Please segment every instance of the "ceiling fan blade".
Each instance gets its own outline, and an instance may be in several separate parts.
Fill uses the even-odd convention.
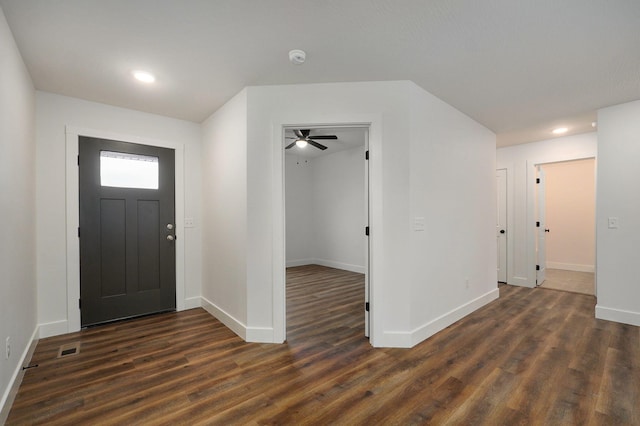
[[[327,147],[323,145],[318,143],[311,139],[307,139],[307,142],[311,145],[319,149],[323,150],[327,149]]]
[[[304,138],[304,136],[301,131],[302,130],[297,129],[293,129],[294,134],[299,138]]]
[[[310,136],[311,138],[319,140],[336,140],[339,138],[335,135],[313,135],[315,136]]]
[[[285,147],[285,149],[289,149],[293,147],[296,143],[295,141]]]

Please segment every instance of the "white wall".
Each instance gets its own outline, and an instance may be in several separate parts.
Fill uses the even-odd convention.
[[[171,142],[184,145],[185,159],[184,194],[185,216],[195,219],[195,228],[185,229],[185,300],[189,300],[188,306],[198,305],[201,286],[201,206],[200,199],[202,178],[201,169],[200,128],[198,124],[43,92],[37,92],[37,136],[36,140],[37,198],[37,228],[38,248],[37,252],[38,290],[38,318],[42,336],[74,331],[70,328],[73,321],[68,317],[67,304],[66,211],[66,165],[65,134],[66,128],[88,129],[109,134],[120,135],[142,141],[146,139]],[[77,274],[74,270],[68,274]]]
[[[541,166],[545,173],[545,227],[551,231],[546,234],[546,267],[551,268],[587,272],[594,272],[595,264],[595,159],[585,159],[573,161],[547,164]]]
[[[292,155],[285,156],[286,170],[286,222],[287,244],[287,266],[310,264],[316,264],[363,273],[365,266],[365,249],[366,237],[363,230],[366,225],[365,209],[364,184],[365,163],[364,146],[306,160]],[[364,145],[364,128],[362,133]]]
[[[496,193],[495,168],[495,134],[423,90],[419,89],[413,92],[411,114],[411,143],[409,151],[395,154],[408,156],[409,182],[409,224],[404,228],[410,230],[407,243],[395,247],[410,259],[409,267],[411,283],[410,302],[414,345],[450,324],[451,320],[460,318],[497,297],[497,254],[495,248]],[[416,224],[422,220],[426,229],[421,232]]]
[[[247,239],[247,167],[246,163],[247,149],[247,92],[243,90],[220,109],[204,123],[202,128],[203,207],[203,270],[202,293],[204,307],[242,337],[246,339],[247,304],[246,273]]]
[[[407,242],[400,234],[407,226],[408,186],[407,156],[409,140],[410,95],[415,86],[408,82],[387,82],[383,83],[351,83],[249,87],[248,152],[248,197],[257,208],[249,212],[249,244],[253,249],[248,255],[248,311],[250,324],[261,329],[275,341],[284,340],[284,264],[283,181],[282,126],[315,126],[325,124],[356,124],[371,123],[369,138],[371,158],[369,165],[372,174],[372,203],[377,206],[371,216],[372,274],[372,342],[377,346],[410,345],[406,331],[410,329],[408,304],[409,288],[407,257],[393,245],[393,240]],[[315,102],[303,104],[290,102],[302,96],[311,97]],[[395,169],[382,174],[382,166]],[[273,298],[272,306],[263,302]],[[393,282],[394,286],[384,285]]]
[[[314,228],[313,187],[312,159],[306,159],[291,155],[285,155],[286,179],[286,254],[287,266],[298,266],[314,263],[315,253]]]
[[[640,100],[599,110],[598,115],[598,137],[599,143],[597,181],[597,232],[597,262],[596,266],[597,296],[596,317],[640,326],[640,275],[638,271],[638,249],[640,241],[640,170],[638,163],[640,156]],[[608,217],[618,218],[618,229],[610,229],[608,226]]]
[[[284,340],[284,212],[282,127],[370,123],[371,223],[371,258],[372,343],[376,346],[411,346],[453,322],[466,313],[497,297],[495,254],[486,249],[494,244],[495,150],[495,135],[408,81],[247,87],[247,258],[247,340],[276,342]],[[427,279],[441,259],[461,257],[470,284],[453,288],[448,280]],[[444,235],[436,231],[427,238],[412,231],[413,216],[427,215],[438,208],[440,213],[433,215],[440,220],[450,214],[445,224],[456,223]],[[470,168],[446,174],[453,179],[441,179],[432,173],[442,161],[455,168],[459,161]],[[303,104],[290,102],[301,97],[314,99],[313,103]],[[425,261],[416,261],[417,252],[424,254]],[[471,165],[471,156],[478,156],[482,160]],[[421,161],[416,159],[415,154],[429,154]],[[233,213],[245,215],[240,205]],[[436,178],[425,184],[425,177]],[[431,199],[445,204],[436,206]]]
[[[35,222],[35,91],[29,75],[18,51],[2,10],[0,9],[0,217],[3,223],[2,232],[3,240],[0,247],[0,410],[5,406],[11,386],[15,381],[32,340],[36,335],[37,314],[36,295],[36,271],[35,267],[36,249]],[[5,340],[10,336],[11,354],[9,359],[5,360]],[[0,416],[0,424],[6,412],[7,406]]]
[[[597,134],[594,132],[578,135],[558,138],[497,149],[496,154],[496,169],[507,169],[507,280],[509,284],[534,287],[536,282],[535,223],[535,165],[588,158],[596,158],[598,151]]]

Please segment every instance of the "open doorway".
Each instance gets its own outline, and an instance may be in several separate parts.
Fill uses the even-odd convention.
[[[545,288],[595,295],[596,293],[594,274],[595,270],[595,159],[590,158],[571,161],[542,164],[538,165],[537,190],[537,255],[538,285]]]
[[[366,159],[368,144],[368,127],[320,127],[316,128],[285,128],[284,148],[285,216],[286,268],[286,305],[287,339],[305,337],[326,333],[337,339],[345,338],[351,333],[369,336],[367,307],[368,297],[369,244],[366,229],[368,222],[368,163]]]

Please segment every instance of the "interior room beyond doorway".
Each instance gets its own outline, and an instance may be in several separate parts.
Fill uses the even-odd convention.
[[[546,256],[546,278],[540,287],[596,295],[594,279],[595,265],[595,159],[590,158],[578,160],[540,165],[545,177],[544,201],[545,221],[540,232],[545,232]]]
[[[307,292],[342,291],[335,284],[325,280],[327,274],[331,275],[330,268],[350,272],[360,284],[362,292],[358,305],[365,307],[368,263],[368,240],[364,230],[368,220],[368,204],[365,150],[368,129],[363,127],[338,127],[334,128],[285,129],[285,197],[287,293],[290,291],[292,273],[296,276],[303,272]],[[289,295],[287,294],[287,318],[290,317]],[[297,144],[299,139],[309,139],[306,144]],[[295,327],[305,329],[304,325],[296,323]],[[324,311],[331,311],[333,307],[325,306]],[[366,323],[361,335],[367,334]],[[292,324],[288,318],[288,331]]]

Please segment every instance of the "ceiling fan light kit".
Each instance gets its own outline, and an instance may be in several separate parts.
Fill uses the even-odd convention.
[[[294,135],[295,133],[295,138],[287,138],[289,139],[293,139],[295,140],[284,148],[289,149],[295,146],[302,148],[306,147],[308,143],[309,144],[316,148],[322,150],[326,150],[328,147],[319,143],[313,139],[324,140],[336,140],[338,139],[336,135],[322,135],[310,136],[310,129],[293,129]]]

